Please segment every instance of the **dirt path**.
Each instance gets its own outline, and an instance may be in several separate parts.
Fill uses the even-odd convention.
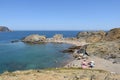
[[[112,62],[98,57],[92,56],[93,57],[89,57],[87,61],[89,62],[90,61],[95,61],[95,65],[94,69],[100,69],[104,70],[109,71],[112,73],[119,73],[120,75],[120,64],[113,64]],[[82,60],[73,60],[73,61],[69,63],[64,67],[81,67],[81,64]]]

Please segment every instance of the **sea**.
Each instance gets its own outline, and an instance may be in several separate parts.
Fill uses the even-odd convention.
[[[53,43],[35,44],[30,44],[24,43],[20,41],[19,42],[11,43],[11,41],[18,40],[20,40],[29,35],[34,34],[44,35],[48,38],[50,38],[54,36],[56,34],[63,34],[63,35],[65,38],[70,37],[76,37],[76,36],[79,31],[15,31],[11,32],[0,32],[0,73],[2,73],[6,71],[12,72],[13,71],[21,70],[38,69],[52,68],[61,67],[65,65],[72,57],[69,53],[62,53],[62,50],[64,50],[70,47],[70,46],[74,46],[72,44],[58,43]]]

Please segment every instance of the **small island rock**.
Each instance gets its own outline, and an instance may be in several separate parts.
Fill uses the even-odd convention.
[[[11,31],[8,27],[2,26],[0,26],[0,32],[10,32]]]
[[[35,34],[31,34],[33,35],[30,35],[26,37],[22,40],[23,42],[32,43],[38,43],[45,42],[46,41],[46,37],[41,35]]]

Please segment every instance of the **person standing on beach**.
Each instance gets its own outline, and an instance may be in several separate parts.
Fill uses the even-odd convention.
[[[87,59],[83,59],[83,61],[81,63],[81,68],[86,69],[84,68],[88,68],[88,64],[86,60]]]

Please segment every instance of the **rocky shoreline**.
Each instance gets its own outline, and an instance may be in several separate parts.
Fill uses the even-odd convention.
[[[58,34],[54,35],[52,38],[47,38],[46,36],[34,34],[35,35],[30,35],[26,37],[22,40],[23,42],[28,43],[36,44],[52,42],[55,43],[63,43],[72,44],[75,46],[73,47],[63,51],[64,53],[68,52],[66,53],[71,53],[75,59],[75,60],[66,65],[65,67],[69,65],[69,67],[77,67],[72,65],[77,65],[79,68],[81,65],[79,59],[78,61],[76,60],[80,57],[79,54],[74,54],[75,50],[79,50],[83,49],[90,55],[89,58],[95,61],[95,60],[90,57],[92,56],[97,57],[96,60],[97,58],[100,59],[98,58],[104,59],[100,61],[104,61],[108,60],[109,61],[108,63],[110,62],[110,64],[107,64],[108,66],[111,65],[112,68],[115,64],[117,64],[116,67],[119,66],[120,66],[120,28],[114,28],[116,29],[111,29],[111,30],[107,32],[103,31],[99,31],[83,32],[79,32],[76,37],[72,38],[64,38],[62,34]],[[101,64],[100,66],[105,67],[105,64]],[[113,72],[117,72],[117,73],[120,71],[114,71],[113,69]],[[109,69],[108,69],[109,71],[111,70]],[[102,69],[104,69],[103,67]]]

